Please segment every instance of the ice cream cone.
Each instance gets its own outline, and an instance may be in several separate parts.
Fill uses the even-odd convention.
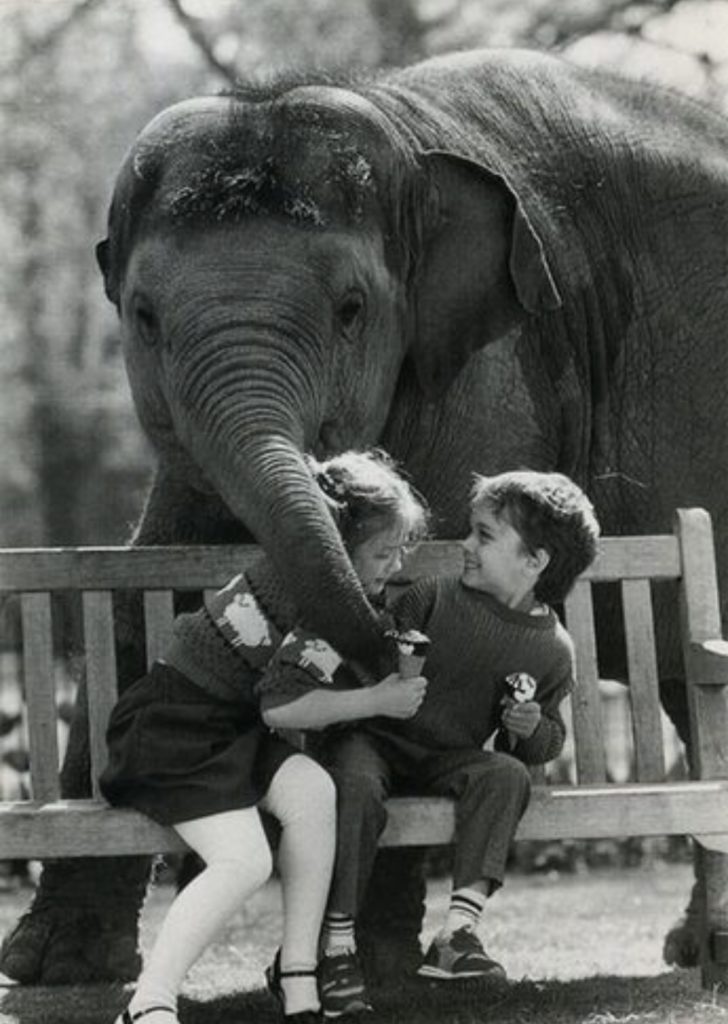
[[[426,655],[407,654],[399,651],[398,669],[399,675],[403,678],[410,678],[421,675],[422,668],[426,659]]]
[[[398,652],[398,673],[403,678],[410,678],[420,675],[425,662],[430,641],[428,637],[416,630],[410,630],[405,632],[393,634],[397,644]]]
[[[536,680],[526,673],[514,673],[506,677],[506,696],[503,702],[510,705],[525,703],[531,701],[535,694],[537,686]],[[516,734],[507,729],[510,750],[513,751],[518,741]]]

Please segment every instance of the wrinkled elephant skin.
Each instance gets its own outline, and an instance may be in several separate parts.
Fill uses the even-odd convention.
[[[404,464],[434,508],[440,533],[452,536],[464,531],[471,475],[521,466],[560,469],[584,484],[595,502],[606,533],[669,531],[675,506],[703,505],[713,513],[723,580],[728,550],[724,457],[728,435],[726,392],[728,124],[715,114],[675,95],[571,66],[551,56],[518,51],[485,51],[446,57],[344,83],[304,76],[177,105],[159,115],[140,135],[119,175],[106,239],[97,250],[108,296],[118,306],[131,385],[142,425],[159,453],[159,471],[134,543],[210,542],[255,536],[287,583],[294,606],[308,608],[317,627],[346,653],[376,661],[380,631],[305,469],[301,454],[379,443]],[[4,969],[26,980],[55,977],[28,925],[5,946]],[[71,873],[63,899],[83,911],[87,892],[97,899],[112,871],[105,864],[90,866],[85,892],[74,891]],[[29,922],[53,907],[63,889],[55,867],[50,892],[44,881]],[[82,743],[70,749],[63,779],[70,791],[84,775]],[[658,616],[664,678],[676,677],[668,623]]]

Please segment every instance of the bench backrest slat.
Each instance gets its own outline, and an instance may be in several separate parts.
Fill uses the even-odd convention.
[[[62,590],[69,587],[84,589],[118,589],[125,585],[145,589],[200,589],[223,586],[235,572],[241,572],[261,554],[255,545],[219,545],[194,547],[63,549],[42,550],[24,549],[0,550],[0,591]],[[598,557],[582,578],[592,580],[631,578],[675,579],[681,575],[680,551],[677,538],[671,535],[602,538]],[[434,541],[422,546],[408,558],[400,578],[404,581],[425,575],[457,571],[462,563],[461,545],[453,541]]]
[[[728,734],[728,694],[723,686],[699,685],[703,668],[696,645],[721,636],[721,616],[711,517],[702,509],[678,510],[682,557],[685,570],[680,589],[682,631],[692,734],[691,771],[698,778],[727,778],[728,772],[725,738]]]
[[[601,538],[598,557],[582,576],[583,580],[597,581],[636,578],[673,579],[679,577],[681,572],[680,551],[676,537],[672,535],[656,535],[652,536],[608,537]],[[462,549],[458,541],[433,541],[418,547],[407,559],[398,580],[408,582],[424,576],[458,572],[462,566]]]
[[[144,613],[146,648],[146,659],[148,668],[164,652],[171,636],[174,618],[174,598],[172,590],[157,590],[144,592]]]
[[[112,595],[110,591],[85,591],[83,595],[82,606],[86,659],[90,757],[92,789],[94,796],[99,796],[98,776],[105,766],[107,759],[105,736],[108,719],[117,695],[117,670],[114,632]]]
[[[606,781],[606,767],[596,653],[596,643],[591,585],[588,581],[578,580],[565,602],[564,608],[567,628],[575,644],[577,685],[571,698],[577,778],[580,783],[595,783]]]
[[[658,579],[676,579],[682,574],[680,550],[677,538],[673,535],[661,535],[614,537],[604,537],[600,542],[597,558],[581,577],[592,582],[647,578]]]
[[[0,591],[84,589],[111,590],[124,588],[198,590],[208,587],[222,587],[237,572],[241,572],[261,555],[256,545],[220,545],[216,546],[177,547],[46,549],[42,550],[24,549],[0,550]]]
[[[659,781],[665,779],[665,760],[659,698],[658,676],[650,585],[648,580],[625,580],[621,583],[629,682],[629,695],[632,713],[636,779],[643,782]]]
[[[21,612],[23,639],[23,658],[32,798],[42,801],[54,801],[60,796],[59,761],[51,621],[51,602],[49,593],[23,593],[21,600]]]

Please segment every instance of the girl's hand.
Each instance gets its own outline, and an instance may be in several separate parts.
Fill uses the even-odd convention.
[[[508,732],[519,739],[527,739],[534,733],[542,716],[541,707],[535,700],[518,704],[509,697],[505,702],[505,708],[502,714],[502,723]]]
[[[373,700],[373,707],[372,714],[376,714],[397,719],[408,719],[413,717],[418,710],[425,696],[427,685],[427,679],[421,676],[404,679],[396,673],[392,673],[370,689]]]

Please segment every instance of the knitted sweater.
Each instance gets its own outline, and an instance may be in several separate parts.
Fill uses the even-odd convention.
[[[517,741],[512,753],[526,763],[542,763],[557,756],[563,747],[565,728],[558,706],[574,684],[574,654],[572,641],[551,608],[544,615],[533,615],[510,609],[488,594],[465,586],[458,577],[434,577],[418,582],[397,599],[392,610],[400,628],[415,628],[426,633],[431,641],[423,673],[429,681],[425,699],[414,717],[404,722],[379,716],[358,726],[384,738],[414,758],[433,751],[480,748],[495,733],[495,748],[511,752],[510,739],[501,723],[507,676],[516,673],[530,674],[538,682],[535,699],[541,705],[542,717],[533,735]],[[350,671],[330,645],[297,629],[287,636],[269,664],[258,685],[263,708],[290,702],[315,686],[342,688],[355,684]]]
[[[222,699],[258,703],[252,690],[255,680],[280,643],[283,635],[296,619],[293,605],[267,562],[260,559],[243,574],[237,575],[222,589],[206,599],[203,607],[195,612],[176,616],[172,640],[162,659],[206,691]]]

